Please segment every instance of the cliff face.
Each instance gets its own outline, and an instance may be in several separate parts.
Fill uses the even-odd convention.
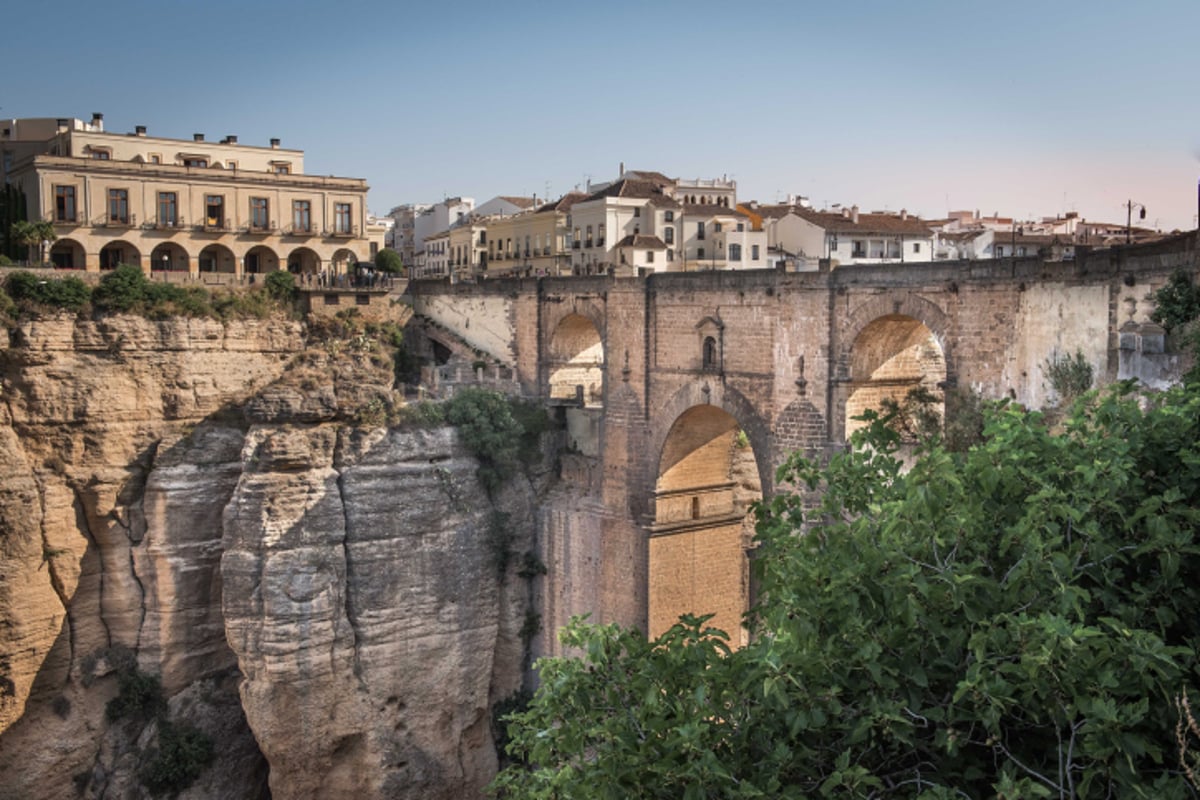
[[[448,429],[406,432],[346,424],[390,392],[390,364],[368,349],[305,348],[302,327],[292,322],[147,321],[133,316],[86,323],[67,316],[24,323],[0,356],[0,798],[148,797],[137,776],[155,750],[158,722],[106,719],[105,706],[118,692],[118,672],[132,662],[144,673],[160,675],[170,720],[194,724],[215,742],[216,761],[182,797],[262,797],[268,776],[274,797],[472,797],[495,770],[488,709],[519,686],[524,594],[500,579],[489,538],[493,508],[474,479],[475,466]],[[499,502],[519,532],[532,529],[530,489],[514,481]]]

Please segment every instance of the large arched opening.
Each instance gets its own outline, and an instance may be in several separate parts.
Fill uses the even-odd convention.
[[[578,314],[569,314],[561,320],[554,330],[550,341],[548,371],[549,397],[553,400],[582,399],[584,406],[599,407],[603,405],[603,373],[605,357],[603,344],[598,328],[588,317]]]
[[[236,260],[231,250],[221,244],[210,244],[201,250],[198,260],[200,273],[227,273],[232,274],[236,273]]]
[[[321,270],[321,260],[314,250],[306,247],[299,247],[290,252],[287,259],[288,270],[294,274],[315,274]]]
[[[103,245],[99,255],[99,265],[101,270],[112,270],[121,265],[127,265],[141,268],[141,256],[139,250],[130,243],[119,240]]]
[[[50,248],[50,260],[56,269],[84,269],[86,265],[86,256],[83,247],[74,240],[65,238],[56,240]]]
[[[921,321],[909,316],[894,314],[877,318],[864,328],[855,339],[850,352],[850,391],[845,408],[845,432],[847,437],[866,423],[856,418],[868,410],[881,410],[889,401],[905,408],[906,397],[918,402],[921,407],[937,415],[938,420],[944,417],[944,387],[947,375],[946,361],[943,350],[934,333]],[[911,411],[914,405],[911,401],[907,406]]]
[[[349,274],[353,265],[357,262],[357,256],[353,251],[347,248],[341,248],[334,252],[331,259],[331,266],[334,274],[341,275]]]
[[[257,275],[279,270],[279,258],[272,249],[264,245],[258,245],[248,250],[244,258],[244,270],[247,275]]]
[[[189,258],[187,253],[180,245],[169,242],[165,242],[156,246],[151,255],[151,271],[172,272],[187,272],[189,268]]]
[[[658,636],[676,622],[681,614],[714,614],[710,624],[727,631],[734,647],[747,643],[742,618],[750,603],[748,550],[752,542],[753,528],[748,514],[751,503],[761,498],[762,488],[756,458],[748,437],[733,415],[714,405],[698,405],[688,409],[675,420],[664,442],[659,461],[654,500],[654,523],[650,526],[648,614],[649,635]]]

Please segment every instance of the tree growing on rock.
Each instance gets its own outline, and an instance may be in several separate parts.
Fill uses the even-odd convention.
[[[960,454],[933,444],[907,473],[893,456],[900,436],[877,417],[825,469],[795,456],[780,469],[778,484],[821,490],[820,505],[810,510],[800,495],[782,491],[760,508],[758,573],[762,596],[748,618],[755,637],[747,647],[731,652],[725,635],[691,616],[652,642],[633,630],[574,622],[562,637],[583,656],[540,661],[541,685],[528,710],[512,716],[510,753],[516,760],[493,784],[498,796],[529,798],[717,798],[1194,797],[1178,755],[1176,696],[1200,697],[1200,618],[1194,613],[1200,593],[1200,384],[1138,399],[1126,387],[1075,406],[1058,436],[1040,415],[1002,404],[989,410],[982,442]]]

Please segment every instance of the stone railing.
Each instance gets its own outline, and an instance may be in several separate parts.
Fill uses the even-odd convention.
[[[522,390],[515,368],[502,365],[473,366],[465,363],[422,368],[420,385],[426,394],[438,398],[450,398],[460,389],[468,387],[485,388],[511,396],[522,396]]]

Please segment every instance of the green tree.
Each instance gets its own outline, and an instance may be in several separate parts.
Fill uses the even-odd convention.
[[[43,261],[42,257],[44,244],[53,242],[57,239],[57,235],[52,224],[45,221],[18,221],[11,224],[10,235],[13,241],[27,248],[28,257],[31,264],[37,264]]]
[[[799,489],[780,492],[760,508],[758,572],[762,599],[749,618],[754,639],[746,648],[728,653],[722,636],[691,617],[650,643],[633,630],[572,624],[562,640],[585,655],[539,661],[541,685],[527,711],[513,715],[509,751],[515,760],[494,782],[498,795],[515,798],[970,797],[1193,797],[1178,759],[1176,696],[1199,692],[1200,580],[1200,386],[1138,399],[1123,390],[1075,406],[1060,435],[1052,435],[1042,415],[1003,405],[989,410],[982,442],[960,454],[932,445],[907,473],[893,456],[901,436],[882,419],[872,419],[848,452],[834,456],[825,469],[794,456],[780,469],[778,484]]]
[[[146,302],[151,284],[141,269],[134,266],[122,264],[108,274],[104,276],[92,294],[94,304],[105,311],[128,312],[142,305]]]
[[[374,260],[376,268],[383,272],[395,275],[401,274],[403,270],[403,266],[401,256],[394,249],[388,248],[383,248],[377,252]]]

